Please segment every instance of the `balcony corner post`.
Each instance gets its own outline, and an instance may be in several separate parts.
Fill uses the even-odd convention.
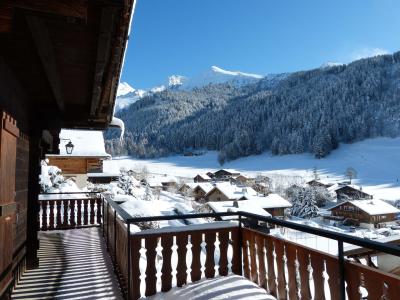
[[[340,290],[340,299],[344,300],[346,299],[345,282],[345,275],[344,258],[343,241],[339,240],[338,242],[339,270]]]
[[[128,263],[127,282],[127,299],[130,300],[130,296],[131,276],[131,241],[130,236],[131,238],[130,229],[130,223],[128,219],[127,230],[127,253]]]
[[[242,216],[240,212],[239,213],[239,221],[238,228],[239,226],[238,235],[238,253],[240,265],[240,272],[239,270],[241,277],[243,274],[243,267],[242,250]]]

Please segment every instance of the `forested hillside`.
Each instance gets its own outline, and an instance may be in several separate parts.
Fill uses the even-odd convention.
[[[126,130],[123,143],[119,143],[118,133],[115,129],[106,132],[108,151],[115,155],[127,154],[139,157],[152,157],[184,152],[190,149],[203,149],[218,150],[220,162],[269,150],[278,155],[292,153],[313,152],[317,158],[326,156],[341,143],[350,143],[368,138],[380,136],[400,136],[400,51],[392,55],[388,55],[359,60],[347,65],[327,67],[279,76],[268,76],[250,85],[238,86],[231,83],[213,84],[191,90],[168,89],[145,97],[125,109],[118,112],[116,116],[125,122]]]

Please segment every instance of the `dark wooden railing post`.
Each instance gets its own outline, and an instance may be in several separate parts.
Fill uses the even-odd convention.
[[[96,212],[96,216],[97,224],[101,225],[102,209],[102,199],[100,198],[96,198],[96,207],[97,211]]]
[[[116,224],[117,218],[117,213],[115,209],[114,212],[114,257],[116,260],[117,252],[117,245],[116,232],[117,222]]]
[[[89,201],[90,205],[90,224],[93,225],[95,220],[95,214],[94,209],[95,199],[91,198],[91,199],[85,201]]]
[[[128,262],[127,281],[127,298],[128,300],[130,299],[131,281],[131,241],[130,236],[131,238],[130,229],[130,222],[128,222],[127,227],[127,250]],[[108,206],[108,203],[107,204]]]
[[[242,236],[242,217],[239,213],[239,217],[238,226],[239,227],[238,234],[238,250],[237,248],[239,258],[239,262],[240,262],[239,266],[240,266],[239,270],[241,277],[243,274],[243,267],[242,250],[242,245],[243,241]]]
[[[43,201],[41,202],[42,206],[42,230],[47,230],[47,201]]]
[[[49,230],[55,229],[54,228],[54,202],[53,200],[49,200]]]
[[[346,298],[345,281],[345,273],[344,258],[343,241],[338,241],[338,249],[339,267],[340,287],[340,298],[343,300],[347,299]]]
[[[77,225],[80,226],[82,225],[82,201],[83,200],[79,199],[77,201]]]
[[[59,229],[61,228],[61,223],[62,225],[61,218],[61,201],[57,201],[56,204],[56,208],[57,212],[56,217],[56,228]]]

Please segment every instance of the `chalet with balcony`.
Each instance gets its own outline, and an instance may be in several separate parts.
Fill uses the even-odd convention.
[[[333,184],[320,180],[319,180],[314,179],[309,181],[308,180],[307,185],[314,187],[317,187],[326,188],[326,189],[332,186]]]
[[[400,210],[393,206],[381,200],[377,199],[371,199],[367,200],[348,200],[330,208],[329,210],[333,216],[337,217],[341,217],[344,219],[349,219],[360,225],[367,227],[380,227],[387,223],[390,223],[398,219],[400,212]]]

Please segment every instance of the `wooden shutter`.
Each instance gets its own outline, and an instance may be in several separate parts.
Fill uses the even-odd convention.
[[[13,224],[15,220],[16,203],[15,202],[15,181],[16,159],[16,153],[17,139],[19,135],[19,131],[15,120],[5,113],[0,111],[1,122],[0,123],[0,296],[4,291],[4,290],[12,280],[12,274],[11,269],[13,249]]]

